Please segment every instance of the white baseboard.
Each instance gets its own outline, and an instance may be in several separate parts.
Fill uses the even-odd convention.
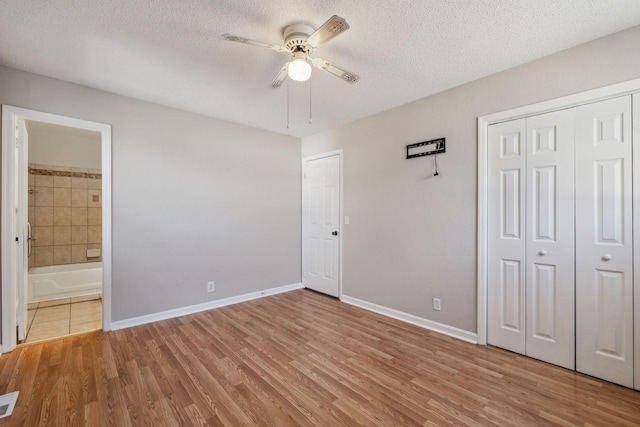
[[[477,334],[441,323],[433,321],[386,307],[345,295],[341,295],[340,301],[386,316],[449,336],[477,345]]]
[[[111,325],[111,330],[117,330],[182,316],[230,305],[255,299],[303,288],[302,283],[294,283],[296,284],[287,285],[241,295],[189,306],[141,316],[112,322]]]

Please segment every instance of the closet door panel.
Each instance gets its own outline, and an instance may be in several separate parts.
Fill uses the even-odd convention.
[[[526,144],[524,119],[489,126],[489,184],[488,255],[488,343],[516,352],[525,354],[525,315],[524,311],[525,247],[524,209],[525,205],[525,156]]]
[[[627,96],[583,106],[576,108],[576,246],[576,370],[629,387],[633,387],[633,268],[632,235],[632,170],[631,97]]]
[[[526,355],[571,369],[575,368],[574,307],[575,303],[574,250],[574,128],[574,112],[570,109],[527,118],[526,126],[527,131],[526,186],[526,349]]]

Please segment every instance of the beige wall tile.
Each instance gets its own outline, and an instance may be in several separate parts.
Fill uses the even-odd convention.
[[[88,173],[89,169],[87,168],[79,168],[73,167],[72,170],[75,173]]]
[[[71,245],[71,226],[54,226],[53,239],[53,245]]]
[[[72,168],[67,166],[54,166],[52,169],[56,171],[72,172]]]
[[[54,207],[53,216],[54,226],[67,226],[71,225],[71,207]]]
[[[59,207],[71,207],[71,188],[54,188],[54,206]]]
[[[54,195],[52,187],[36,187],[35,189],[36,193],[34,194],[35,198],[34,203],[35,206],[53,206],[53,199]]]
[[[54,176],[54,187],[59,188],[71,188],[71,177],[65,176]]]
[[[82,263],[87,262],[86,253],[87,247],[86,243],[81,245],[72,245],[72,263]]]
[[[71,242],[73,245],[80,244],[86,244],[87,242],[87,227],[85,226],[71,226]]]
[[[35,185],[35,175],[33,173],[29,173],[28,176],[28,184],[30,187],[34,187]]]
[[[67,264],[71,264],[71,245],[65,245],[61,246],[54,246],[53,253],[53,265]]]
[[[71,226],[80,225],[87,225],[88,215],[87,208],[81,208],[71,207]]]
[[[87,178],[81,177],[73,177],[71,181],[71,187],[73,188],[82,189],[86,189],[87,187]]]
[[[102,187],[102,180],[98,178],[91,178],[87,180],[87,188],[90,189],[101,189]]]
[[[44,247],[34,247],[33,250],[34,260],[34,264],[36,267],[45,266],[49,266],[53,264],[53,246],[48,246]]]
[[[71,191],[71,207],[87,207],[87,189],[77,189],[73,188]],[[96,191],[95,189],[91,191]]]
[[[33,226],[53,226],[53,207],[35,207],[35,220]]]
[[[33,226],[35,223],[35,208],[32,206],[28,208],[28,222]]]
[[[102,205],[102,199],[101,190],[97,190],[93,189],[95,190],[88,190],[88,206],[91,207],[101,207]],[[97,201],[93,201],[95,196],[99,197],[98,198]]]
[[[35,207],[35,193],[29,193],[28,196],[28,206],[31,207]],[[35,187],[30,187],[31,190],[32,188],[35,192]]]
[[[103,241],[101,240],[102,234],[102,228],[99,224],[98,226],[88,226],[87,229],[87,243],[100,243]]]
[[[44,175],[40,175],[36,174],[35,177],[35,186],[49,187],[53,187],[53,176]]]
[[[39,227],[41,226],[33,227],[33,236],[35,237],[35,241],[33,241],[33,246],[49,246],[53,245],[53,227],[51,226]]]
[[[101,225],[102,221],[102,208],[88,208],[88,225]]]

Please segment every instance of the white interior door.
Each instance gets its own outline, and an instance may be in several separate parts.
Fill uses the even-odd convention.
[[[487,340],[489,344],[523,354],[525,353],[525,228],[524,224],[525,192],[525,165],[526,143],[525,120],[521,119],[489,126],[488,171],[488,299],[488,321]]]
[[[627,96],[583,106],[576,108],[576,209],[578,213],[576,223],[576,370],[629,387],[633,387],[633,332],[632,209],[632,176],[631,97]]]
[[[17,178],[16,207],[17,223],[18,231],[15,236],[18,236],[17,259],[17,311],[18,340],[25,340],[27,332],[27,297],[26,292],[28,268],[28,217],[28,137],[25,122],[23,119],[18,120],[17,156],[16,169]]]
[[[570,369],[575,369],[575,344],[574,327],[575,323],[574,232],[574,112],[569,109],[526,118],[527,135],[526,178],[526,318],[526,355]]]
[[[640,272],[640,148],[633,151],[633,181],[634,217],[633,229],[634,239],[634,276],[634,381],[634,388],[640,391],[640,327],[638,324],[640,321],[640,278],[638,272]],[[640,94],[635,94],[632,96],[633,132],[632,138],[637,144],[640,143]]]
[[[340,290],[339,258],[340,253],[340,154],[335,154],[327,157],[305,160],[303,164],[303,283],[305,287],[339,298]]]

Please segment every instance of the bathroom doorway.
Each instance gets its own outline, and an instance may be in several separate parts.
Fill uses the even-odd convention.
[[[110,228],[110,166],[111,152],[110,127],[106,125],[7,106],[3,106],[3,175],[2,214],[2,245],[3,253],[2,268],[2,352],[11,351],[17,343],[29,343],[99,329],[110,330]],[[16,301],[12,308],[8,301]],[[7,209],[9,204],[16,209]],[[15,145],[5,142],[16,141]]]
[[[25,119],[25,136],[28,140],[27,264],[26,290],[27,306],[27,321],[24,339],[19,336],[19,342],[30,343],[95,330],[102,329],[102,194],[101,134],[95,131]]]

